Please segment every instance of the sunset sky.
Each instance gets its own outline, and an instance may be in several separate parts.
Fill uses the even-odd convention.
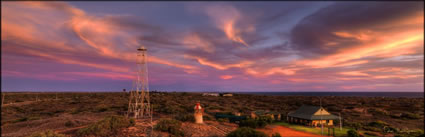
[[[124,88],[131,89],[135,66],[136,49],[143,45],[148,49],[149,86],[151,90],[182,91],[413,91],[424,92],[424,2],[199,2],[7,2],[1,1],[1,77],[2,91],[120,91]]]

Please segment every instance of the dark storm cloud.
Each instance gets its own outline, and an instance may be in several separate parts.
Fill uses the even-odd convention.
[[[328,54],[333,53],[340,48],[343,48],[362,43],[360,41],[353,39],[340,38],[334,35],[333,32],[347,30],[370,29],[368,30],[383,29],[381,26],[395,21],[404,19],[419,12],[424,11],[423,2],[349,2],[340,2],[326,7],[311,15],[306,17],[293,28],[291,40],[295,48],[299,50],[311,52],[315,54]],[[330,41],[337,41],[341,43],[333,48],[325,48],[325,44]]]

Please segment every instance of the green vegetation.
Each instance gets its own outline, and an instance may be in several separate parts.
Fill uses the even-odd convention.
[[[69,121],[65,122],[65,126],[68,127],[73,127],[77,124],[73,121],[71,120],[67,120]]]
[[[355,130],[352,129],[347,131],[347,136],[350,137],[360,137],[359,133]]]
[[[419,129],[415,130],[411,130],[399,132],[395,134],[395,137],[425,137],[424,131]]]
[[[314,128],[306,126],[301,125],[291,124],[284,122],[277,122],[272,124],[280,125],[296,130],[300,131],[307,132],[320,135],[321,133],[321,128]],[[342,136],[347,136],[347,132],[350,129],[343,127],[341,131],[338,127],[335,127],[335,136],[339,137]],[[324,135],[328,135],[328,129],[324,127],[323,133]]]
[[[272,133],[272,137],[280,137],[282,136],[278,133],[274,133],[273,135]]]
[[[413,113],[405,112],[403,113],[402,113],[400,117],[402,118],[411,119],[420,119],[421,118],[420,115]]]
[[[243,127],[258,128],[264,128],[268,123],[269,125],[268,121],[261,119],[246,119],[248,120],[243,120],[239,123],[239,127]]]
[[[194,115],[191,113],[187,113],[189,114],[179,114],[175,116],[175,119],[183,122],[194,122],[195,120]]]
[[[388,125],[386,122],[378,120],[378,121],[371,122],[370,121],[369,126],[378,127],[383,127]]]
[[[109,136],[116,135],[119,131],[120,129],[125,128],[132,126],[134,126],[130,121],[130,119],[126,118],[127,117],[112,115],[114,116],[109,116],[102,120],[88,126],[89,127],[83,128],[77,131],[78,136]]]
[[[184,136],[184,133],[180,130],[181,126],[181,122],[173,119],[160,119],[160,120],[156,126],[155,124],[154,130],[163,131],[163,132],[167,132],[175,136]]]
[[[252,128],[246,127],[242,127],[237,129],[236,130],[231,132],[228,134],[227,133],[227,137],[267,137],[267,135],[263,132],[258,131]]]
[[[66,135],[60,134],[50,130],[47,130],[47,131],[35,133],[30,136],[31,137],[67,137]]]

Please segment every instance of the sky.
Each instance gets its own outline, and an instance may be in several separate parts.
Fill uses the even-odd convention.
[[[119,91],[132,88],[132,82],[136,76],[136,49],[141,46],[147,47],[149,84],[150,90],[173,91],[395,91],[407,91],[424,92],[424,3],[420,1],[414,2],[295,2],[111,2],[26,2],[1,1],[1,91]]]

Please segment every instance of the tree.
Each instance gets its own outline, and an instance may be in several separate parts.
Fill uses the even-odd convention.
[[[243,127],[236,129],[237,130],[230,132],[228,135],[227,133],[227,137],[267,137],[267,136],[264,132],[256,131],[255,129],[247,127]]]

